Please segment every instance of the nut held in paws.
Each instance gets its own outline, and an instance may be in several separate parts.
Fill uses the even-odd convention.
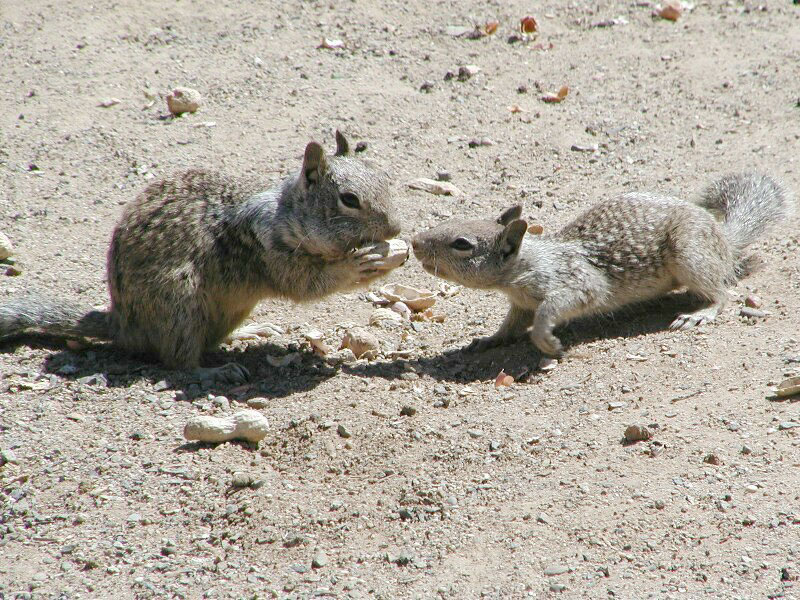
[[[378,254],[385,257],[385,268],[387,271],[402,266],[407,260],[409,256],[409,248],[406,242],[401,239],[392,239],[384,241],[372,245],[370,253],[374,254]]]

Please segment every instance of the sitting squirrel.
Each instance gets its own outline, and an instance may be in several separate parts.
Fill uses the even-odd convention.
[[[106,266],[112,306],[109,311],[87,311],[64,303],[61,299],[19,298],[0,304],[0,339],[32,332],[67,338],[93,338],[111,340],[126,352],[155,354],[169,368],[198,368],[203,351],[216,347],[266,297],[282,297],[297,301],[309,301],[363,284],[393,268],[366,245],[392,238],[401,231],[394,211],[388,175],[369,162],[352,155],[346,137],[336,131],[336,155],[328,156],[317,142],[308,143],[300,172],[267,189],[202,170],[189,170],[149,185],[125,210],[113,233]],[[247,375],[242,367],[234,364],[203,370],[205,377],[241,382]]]

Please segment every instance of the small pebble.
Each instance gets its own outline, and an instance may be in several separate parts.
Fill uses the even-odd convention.
[[[352,437],[351,433],[343,424],[339,424],[337,428],[337,432],[340,437],[347,439]]]
[[[745,297],[745,303],[746,307],[757,309],[761,308],[762,304],[761,298],[756,295],[752,294]]]
[[[481,438],[484,434],[483,430],[478,429],[468,429],[467,431],[468,435],[474,439]]]
[[[721,460],[717,455],[713,453],[709,453],[704,457],[703,462],[711,465],[718,466],[722,464]]]
[[[370,360],[376,359],[380,351],[380,344],[377,338],[370,332],[363,328],[354,328],[345,332],[341,344],[341,349],[347,348],[351,350],[356,358],[363,358]],[[386,309],[377,309],[370,318],[371,324],[376,323],[384,319],[391,320],[402,321],[402,317],[393,311]]]
[[[15,452],[9,449],[0,451],[0,466],[7,464],[18,464],[19,462]]]
[[[0,231],[0,260],[4,260],[8,258],[13,255],[14,251],[13,245],[8,237]]]
[[[325,553],[320,551],[313,556],[312,563],[312,568],[318,569],[323,567],[328,564],[328,558]]]
[[[646,441],[652,438],[652,433],[648,427],[643,425],[630,425],[625,429],[624,436],[625,442],[632,443],[639,441]]]
[[[460,67],[459,67],[457,76],[458,80],[462,82],[466,81],[478,73],[481,69],[475,65],[465,65]]]
[[[566,573],[570,570],[568,566],[564,565],[550,565],[544,569],[544,576],[555,576],[560,575]]]
[[[247,405],[251,408],[258,409],[267,408],[269,404],[267,398],[257,397],[255,398],[251,398],[247,400]]]
[[[778,429],[781,430],[787,430],[795,428],[800,427],[800,423],[792,421],[784,421],[779,424]]]
[[[231,486],[235,488],[243,488],[250,487],[253,482],[253,478],[250,474],[243,472],[234,472],[231,481]]]
[[[199,92],[193,89],[184,87],[177,87],[167,95],[166,100],[169,111],[173,116],[179,116],[185,113],[193,113],[197,111],[201,105],[203,101],[202,97]]]
[[[479,138],[473,139],[468,142],[468,147],[473,148],[484,146],[491,146],[495,145],[495,142],[489,138],[483,137],[485,138]]]
[[[555,369],[558,365],[558,360],[553,358],[547,357],[542,357],[539,362],[537,368],[542,371],[551,371]]]
[[[417,408],[413,406],[409,405],[405,405],[400,409],[400,414],[403,416],[414,416],[417,412]]]
[[[230,410],[230,403],[228,399],[224,396],[215,396],[212,400],[212,404],[216,407],[224,411]]]
[[[748,307],[740,308],[740,315],[747,318],[753,318],[755,319],[764,318],[768,315],[766,312],[753,308]]]

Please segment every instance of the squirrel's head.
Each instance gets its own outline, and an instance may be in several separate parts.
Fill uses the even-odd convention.
[[[337,148],[335,154],[329,156],[320,144],[312,141],[306,146],[302,167],[289,198],[292,212],[299,220],[294,235],[309,253],[332,259],[338,258],[355,248],[376,241],[384,241],[400,234],[400,224],[393,205],[389,176],[372,162],[353,155],[346,137],[337,130],[336,135]]]
[[[448,221],[415,236],[412,242],[414,254],[427,272],[471,288],[492,288],[501,284],[507,266],[517,258],[528,224],[520,218],[522,207],[518,205],[505,210],[496,220],[484,219],[467,221],[459,220]]]

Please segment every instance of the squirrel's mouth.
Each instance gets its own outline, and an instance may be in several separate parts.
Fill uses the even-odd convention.
[[[425,271],[432,275],[437,277],[446,278],[447,276],[446,272],[439,265],[425,261],[421,261],[422,266]]]

